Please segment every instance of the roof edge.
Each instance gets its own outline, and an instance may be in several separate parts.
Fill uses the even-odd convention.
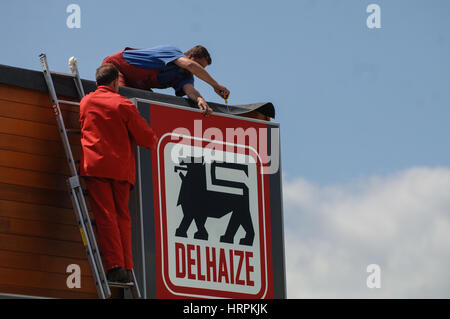
[[[21,68],[0,64],[0,83],[43,92],[48,92],[47,86],[42,72],[39,71]],[[188,107],[197,107],[191,100],[185,98],[142,90],[126,87],[119,87],[119,93],[128,98],[139,98]],[[213,111],[223,113],[234,115],[238,115],[255,110],[271,118],[275,118],[275,110],[273,104],[269,102],[263,103],[258,103],[242,105],[226,105],[212,102],[208,102]],[[52,74],[55,88],[59,95],[74,98],[79,97],[71,77],[60,74]],[[82,83],[86,94],[96,90],[96,85],[94,81],[82,79]]]

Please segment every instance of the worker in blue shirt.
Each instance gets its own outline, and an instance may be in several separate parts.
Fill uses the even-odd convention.
[[[154,88],[166,88],[170,87],[174,88],[176,95],[181,96],[186,95],[195,102],[200,109],[203,110],[205,115],[209,115],[213,111],[194,86],[194,75],[211,85],[217,94],[226,100],[231,92],[226,87],[220,84],[204,69],[211,64],[211,58],[207,50],[202,46],[198,45],[184,53],[176,47],[166,45],[152,48],[142,49],[137,49],[127,48],[104,59],[103,64],[113,64],[119,71],[119,85],[124,86],[147,90]]]

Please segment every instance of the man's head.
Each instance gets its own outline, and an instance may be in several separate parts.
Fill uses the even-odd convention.
[[[195,61],[200,64],[204,67],[211,64],[212,62],[210,55],[206,48],[200,45],[197,45],[186,52],[184,53],[186,57],[187,57]]]
[[[119,83],[118,79],[119,77],[119,73],[115,66],[111,64],[107,64],[100,66],[96,71],[96,82],[97,86],[104,85],[108,86],[118,91]]]

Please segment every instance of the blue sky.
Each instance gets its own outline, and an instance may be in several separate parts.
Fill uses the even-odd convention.
[[[401,0],[395,1],[327,0],[261,1],[144,1],[32,1],[2,0],[0,6],[0,25],[2,29],[2,47],[0,63],[15,66],[39,70],[38,54],[46,51],[52,69],[65,72],[68,57],[75,55],[79,59],[81,76],[93,80],[95,69],[104,57],[127,46],[148,47],[160,44],[173,44],[184,50],[199,42],[211,51],[213,62],[208,71],[231,90],[230,104],[242,104],[261,101],[273,101],[277,110],[276,121],[282,123],[283,171],[288,176],[302,176],[321,184],[345,181],[374,174],[385,174],[415,165],[445,166],[450,164],[450,150],[448,146],[450,85],[450,21],[448,17],[450,6],[449,1]],[[366,6],[375,2],[381,6],[381,29],[369,29],[366,25]],[[68,29],[66,8],[71,2],[81,6],[81,29]],[[197,87],[208,100],[221,102],[209,86],[197,81]]]
[[[2,32],[1,64],[40,70],[38,54],[46,51],[52,70],[67,72],[67,58],[77,56],[82,77],[92,79],[103,58],[126,47],[149,47],[161,44],[172,44],[184,50],[201,43],[209,49],[214,63],[207,70],[231,91],[229,104],[243,104],[265,101],[274,102],[277,114],[275,121],[281,124],[287,246],[288,294],[292,297],[429,297],[450,297],[447,270],[449,266],[450,201],[447,192],[450,182],[450,31],[450,0],[344,0],[220,1],[204,0],[178,1],[28,0],[1,0],[0,5],[0,25]],[[365,287],[365,265],[379,263],[387,277],[384,290],[373,292]],[[81,29],[68,29],[66,8],[71,2],[81,6]],[[366,7],[373,2],[381,7],[381,29],[368,29]],[[209,86],[197,79],[196,86],[208,101],[223,102]],[[428,265],[426,255],[436,263]],[[423,234],[419,229],[428,224]]]

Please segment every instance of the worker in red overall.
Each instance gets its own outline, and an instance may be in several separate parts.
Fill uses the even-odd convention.
[[[135,105],[128,99],[118,94],[119,80],[118,70],[112,65],[103,65],[97,69],[96,76],[97,90],[85,96],[80,103],[81,144],[82,148],[80,164],[80,175],[84,177],[89,195],[92,211],[96,221],[98,243],[103,259],[108,281],[129,282],[133,266],[131,236],[131,222],[130,213],[128,209],[129,193],[135,182],[135,161],[131,137],[137,145],[155,150],[157,138],[152,129],[138,111]]]

